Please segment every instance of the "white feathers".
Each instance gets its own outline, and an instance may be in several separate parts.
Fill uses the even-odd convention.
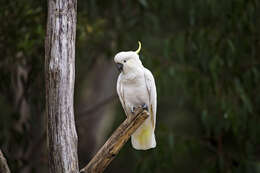
[[[157,95],[155,83],[154,78],[152,74],[148,69],[144,68],[145,73],[144,71],[144,73],[146,82],[147,89],[149,93],[149,97],[150,105],[150,107],[151,105],[150,110],[151,108],[150,113],[154,114],[152,116],[153,119],[154,117],[153,124],[155,128],[156,119],[157,105]]]
[[[115,63],[119,64],[124,68],[120,68],[121,72],[118,78],[117,85],[117,91],[120,101],[125,112],[127,116],[133,116],[131,111],[133,107],[137,107],[146,104],[148,108],[150,115],[146,121],[141,125],[131,137],[132,146],[136,149],[145,150],[156,147],[155,137],[154,133],[156,121],[156,117],[157,101],[155,81],[151,72],[143,66],[141,62],[137,53],[131,51],[127,52],[121,52],[116,55],[114,59]]]

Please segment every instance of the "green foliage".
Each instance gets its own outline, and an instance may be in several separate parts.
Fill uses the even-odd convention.
[[[2,0],[0,3],[0,18],[1,22],[0,33],[0,50],[1,54],[0,65],[0,105],[1,109],[0,124],[0,129],[1,133],[0,138],[0,148],[4,150],[8,157],[8,162],[13,172],[23,169],[27,163],[26,156],[20,154],[28,152],[28,146],[37,132],[41,133],[43,129],[35,130],[34,129],[41,127],[39,119],[44,107],[44,76],[43,72],[44,66],[44,34],[45,17],[43,12],[45,5],[32,0],[28,1],[12,1]],[[26,117],[27,110],[23,108],[29,108],[25,105],[31,105],[28,111],[28,115],[32,115],[25,121],[21,120]],[[23,111],[25,117],[21,118],[21,116]]]
[[[260,91],[259,26],[259,2],[255,0],[166,0],[110,1],[92,0],[88,1],[78,0],[77,38],[76,49],[76,97],[80,83],[86,75],[86,68],[88,73],[100,57],[105,57],[109,62],[116,53],[122,50],[134,50],[137,46],[137,41],[141,40],[143,47],[141,53],[143,64],[153,72],[156,80],[158,95],[158,111],[156,133],[158,145],[156,149],[145,151],[134,151],[128,142],[106,172],[135,172],[140,173],[147,172],[151,173],[170,172],[200,172],[205,173],[228,172],[249,173],[260,172],[259,151],[260,137],[260,99],[258,95]],[[0,4],[0,20],[2,21],[0,29],[0,50],[1,54],[0,67],[0,105],[2,112],[0,119],[0,147],[7,151],[13,172],[27,164],[23,157],[15,158],[16,147],[22,148],[25,153],[28,149],[28,144],[40,125],[39,118],[44,109],[44,69],[44,34],[46,19],[46,2],[18,0],[12,1],[2,0]],[[17,67],[25,67],[28,71],[28,79],[24,80],[25,92],[25,98],[30,106],[31,115],[27,123],[22,124],[22,131],[17,130],[14,126],[18,121],[21,114],[19,108],[15,107],[15,81],[17,74]],[[118,112],[116,126],[123,120],[123,112]]]
[[[141,26],[134,29],[140,31],[136,34],[143,41],[143,50],[141,54],[144,64],[153,71],[156,79],[158,91],[158,112],[157,135],[158,147],[154,150],[148,151],[144,153],[136,151],[136,172],[255,172],[259,171],[258,151],[259,141],[257,137],[259,133],[259,100],[257,94],[260,82],[258,75],[260,68],[259,64],[257,36],[259,36],[259,27],[256,22],[257,10],[257,1],[234,1],[150,1],[145,8],[141,8]],[[131,154],[132,150],[125,154]]]

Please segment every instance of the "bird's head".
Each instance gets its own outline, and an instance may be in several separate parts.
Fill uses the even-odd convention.
[[[138,52],[139,53],[141,49],[141,44],[142,43],[138,42],[139,44],[139,48],[135,51],[125,51],[117,53],[114,58],[114,62],[116,63],[117,67],[120,72],[127,73],[136,69],[137,68],[142,66],[142,64],[139,58]]]

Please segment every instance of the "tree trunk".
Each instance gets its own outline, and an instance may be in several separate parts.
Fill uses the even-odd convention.
[[[47,126],[47,139],[49,162],[49,173],[78,173],[77,139],[77,135],[75,126],[73,102],[74,92],[75,64],[75,47],[76,25],[76,12],[77,0],[48,0],[48,10],[47,29],[45,47],[45,69],[46,91],[46,104]]]

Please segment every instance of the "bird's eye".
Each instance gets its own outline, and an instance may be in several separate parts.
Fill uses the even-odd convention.
[[[125,63],[126,63],[126,60],[122,61]]]

